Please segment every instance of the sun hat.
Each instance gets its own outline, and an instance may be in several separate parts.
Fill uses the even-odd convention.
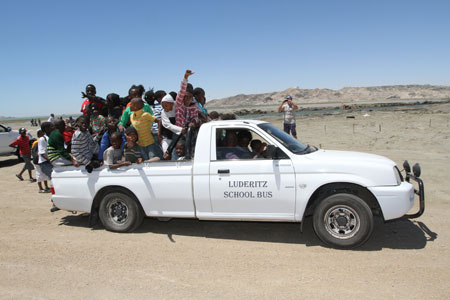
[[[173,98],[170,94],[165,95],[162,99],[161,102],[162,103],[166,102],[171,103],[175,103],[174,99]]]

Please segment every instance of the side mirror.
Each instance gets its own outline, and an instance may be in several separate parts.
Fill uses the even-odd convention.
[[[11,127],[7,127],[7,132],[11,132],[12,130],[12,128]]]

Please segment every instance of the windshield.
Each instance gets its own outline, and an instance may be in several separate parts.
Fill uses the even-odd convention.
[[[293,153],[296,154],[305,154],[313,152],[317,150],[317,148],[313,146],[305,145],[283,131],[269,123],[258,124],[258,126],[273,137],[285,147]]]

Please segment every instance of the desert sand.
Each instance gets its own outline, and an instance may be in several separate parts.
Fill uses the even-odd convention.
[[[450,104],[417,109],[404,108],[386,111],[357,112],[348,111],[333,115],[304,115],[297,118],[298,137],[301,141],[321,148],[369,152],[389,157],[400,166],[406,158],[411,163],[419,162],[422,168],[422,177],[425,183],[426,209],[423,216],[414,220],[403,219],[385,223],[377,219],[372,237],[362,247],[352,250],[338,250],[324,247],[314,234],[310,218],[305,221],[304,232],[300,233],[299,223],[211,222],[183,219],[161,222],[147,217],[136,233],[119,234],[106,231],[100,224],[93,228],[88,227],[88,218],[62,211],[50,213],[50,195],[38,193],[37,183],[19,182],[14,175],[23,167],[13,156],[0,158],[1,193],[0,208],[0,299],[72,299],[89,298],[93,299],[194,298],[237,299],[241,298],[286,299],[312,298],[355,299],[448,299],[450,295],[449,279],[450,275],[450,186],[447,181],[450,177]],[[281,115],[261,117],[281,127]],[[11,124],[16,129],[30,124]]]

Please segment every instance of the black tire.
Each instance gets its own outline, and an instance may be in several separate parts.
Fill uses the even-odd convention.
[[[120,192],[113,192],[105,195],[101,201],[99,209],[99,216],[102,223],[107,230],[115,232],[132,232],[140,226],[143,220],[144,216],[142,209],[135,199],[124,193]]]
[[[359,246],[366,242],[372,233],[374,224],[372,211],[366,202],[356,195],[344,193],[339,193],[328,196],[319,203],[314,212],[313,219],[314,230],[319,239],[329,246],[340,248],[351,248]]]

